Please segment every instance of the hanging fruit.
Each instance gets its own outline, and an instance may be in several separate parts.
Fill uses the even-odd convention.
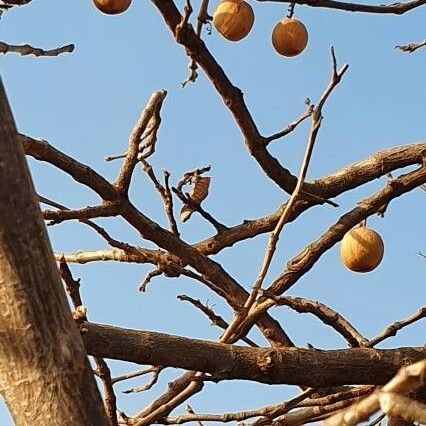
[[[306,28],[303,23],[296,19],[290,18],[284,18],[275,25],[272,34],[272,43],[275,50],[280,54],[287,57],[291,57],[299,55],[305,48],[308,42],[308,33]]]
[[[209,191],[209,187],[211,178],[209,177],[204,177],[198,176],[194,178],[192,189],[189,194],[189,198],[196,203],[199,204],[207,197]],[[191,216],[194,210],[190,206],[186,204],[182,207],[180,217],[182,222],[187,221]]]
[[[224,0],[219,3],[213,15],[213,23],[218,32],[225,38],[230,41],[236,42],[247,36],[253,26],[254,20],[254,13],[252,8],[248,3],[243,0]]]
[[[106,14],[112,15],[119,14],[125,12],[129,8],[131,4],[131,0],[93,0],[95,7],[102,12]]]
[[[364,226],[359,226],[361,227],[354,228],[345,234],[341,242],[340,253],[341,259],[344,265],[350,270],[356,272],[369,272],[375,269],[380,263],[383,257],[384,251],[384,245],[381,237],[377,232]]]

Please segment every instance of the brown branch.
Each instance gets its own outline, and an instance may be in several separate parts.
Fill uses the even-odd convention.
[[[426,39],[421,42],[408,44],[409,45],[398,45],[394,47],[398,49],[399,49],[404,52],[408,53],[412,53],[416,51],[418,49],[426,46]]]
[[[156,176],[152,167],[143,157],[139,159],[143,169],[148,176],[151,180],[155,188],[161,197],[163,202],[164,207],[169,223],[169,230],[179,237],[179,233],[175,217],[173,211],[173,200],[169,185],[170,174],[168,171],[164,171],[164,186],[159,182]]]
[[[322,303],[298,297],[279,297],[271,295],[267,292],[263,292],[262,295],[273,300],[276,305],[281,306],[286,306],[300,313],[310,313],[314,315],[324,323],[330,326],[334,329],[346,339],[350,346],[356,347],[359,346],[367,346],[368,340],[363,337],[345,318],[338,313]]]
[[[316,419],[319,415],[324,414],[332,413],[338,410],[346,407],[354,401],[350,401],[343,401],[327,406],[315,407],[298,410],[292,413],[286,414],[280,417],[275,421],[271,422],[272,415],[266,410],[270,407],[265,407],[255,411],[250,411],[235,413],[213,414],[187,414],[179,416],[160,419],[157,423],[164,424],[182,424],[195,421],[218,422],[226,423],[233,421],[240,421],[259,416],[263,417],[249,425],[258,426],[273,425],[297,426],[308,423],[311,420]],[[264,415],[260,414],[265,411]]]
[[[58,224],[64,221],[71,220],[84,220],[97,218],[102,217],[107,217],[116,216],[119,211],[119,206],[113,203],[106,203],[101,205],[95,206],[89,206],[78,210],[74,210],[66,209],[54,211],[48,210],[43,211],[43,216],[45,220],[50,220],[49,226],[50,225]]]
[[[426,153],[426,143],[419,143],[393,148],[379,152],[357,163],[352,164],[322,179],[318,180],[315,184],[322,188],[321,192],[327,197],[334,197],[397,169],[416,164],[421,164],[423,157]],[[56,149],[45,141],[35,139],[21,135],[25,152],[36,159],[48,162],[69,174],[77,181],[94,190],[106,200],[115,200],[116,192],[111,184],[89,167],[80,163]],[[255,220],[247,220],[240,225],[235,226],[195,245],[198,250],[205,254],[216,254],[224,248],[229,247],[238,242],[273,230],[282,213],[283,206],[280,210],[268,216]],[[318,200],[309,200],[305,198],[296,203],[288,221],[293,221],[303,212],[314,205],[319,204]]]
[[[167,92],[165,91],[158,91],[154,92],[141,114],[130,135],[128,149],[122,166],[116,179],[115,186],[120,193],[127,194],[131,181],[131,177],[134,169],[137,163],[140,152],[140,144],[146,130],[149,136],[149,131],[153,132],[158,126],[159,112]]]
[[[25,5],[29,3],[34,0],[2,0],[2,4],[3,2],[5,7],[6,6],[21,6]],[[1,6],[2,8],[3,6],[3,5]]]
[[[28,55],[33,55],[37,57],[54,57],[64,53],[70,53],[74,51],[74,45],[72,44],[67,45],[53,49],[49,50],[45,50],[28,45],[30,44],[20,45],[10,45],[4,42],[0,42],[0,53],[6,54],[7,53],[17,53],[23,56]]]
[[[150,272],[149,272],[143,282],[139,285],[138,290],[141,292],[145,292],[146,290],[147,285],[150,283],[153,278],[159,276],[163,274],[162,270],[157,268]]]
[[[197,420],[202,421],[212,421],[225,423],[233,421],[241,421],[256,417],[265,417],[270,418],[277,409],[280,409],[284,412],[288,412],[300,402],[308,397],[313,391],[310,389],[285,402],[269,406],[262,407],[258,409],[248,411],[224,413],[225,414],[194,414],[190,415],[186,414],[180,416],[164,418],[157,421],[161,424],[181,424]]]
[[[228,228],[223,224],[218,221],[209,213],[198,203],[192,200],[189,196],[185,196],[181,189],[176,188],[172,188],[172,190],[182,202],[194,211],[196,211],[206,220],[211,223],[218,233],[222,232]]]
[[[114,247],[129,251],[130,247],[133,251],[138,250],[136,247],[133,247],[126,243],[117,240],[111,237],[107,231],[94,222],[88,219],[83,219],[79,218],[78,221],[88,226],[94,230],[99,235],[106,240],[108,244]],[[61,210],[71,210],[63,205],[51,200],[41,196],[38,196],[40,202],[42,203]]]
[[[112,384],[115,384],[121,381],[127,380],[147,374],[151,373],[155,373],[159,368],[158,366],[152,366],[150,367],[145,369],[139,370],[119,376],[116,377],[111,379]]]
[[[210,320],[212,325],[217,326],[225,330],[227,329],[229,325],[222,317],[215,314],[212,309],[207,306],[202,304],[199,300],[194,299],[186,295],[178,295],[177,297],[179,300],[188,302],[194,306],[206,315]],[[246,337],[242,337],[241,340],[248,344],[249,346],[254,347],[258,347],[258,345],[250,339]]]
[[[414,164],[421,164],[423,156],[426,155],[426,143],[420,143],[394,148],[379,152],[357,163],[352,164],[316,182],[324,196],[329,198],[334,197],[386,174],[391,171]],[[284,205],[275,212],[267,216],[254,220],[246,220],[240,225],[235,226],[195,245],[200,251],[206,254],[216,254],[224,248],[229,247],[238,242],[273,230],[286,206]],[[319,203],[319,201],[305,197],[296,203],[289,217],[289,222],[294,221],[302,213],[311,207]]]
[[[114,186],[90,167],[77,161],[54,147],[44,140],[40,139],[37,140],[27,136],[21,135],[21,139],[26,154],[38,160],[48,162],[71,176],[76,181],[86,186],[94,191],[105,201],[116,201],[118,197]]]
[[[200,6],[199,13],[197,19],[197,24],[195,32],[198,37],[201,37],[202,28],[204,24],[208,23],[208,8],[209,0],[202,0]],[[183,89],[190,82],[194,83],[198,77],[197,68],[197,64],[194,58],[191,57],[188,65],[189,73],[188,77],[186,79],[182,84]]]
[[[331,48],[332,66],[332,76],[329,84],[318,102],[318,106],[313,109],[312,114],[312,121],[311,128],[304,156],[295,188],[274,230],[270,235],[261,268],[250,295],[245,303],[244,308],[249,309],[253,304],[257,296],[258,291],[262,288],[263,283],[275,252],[281,231],[288,221],[291,210],[296,201],[304,184],[313,150],[322,119],[322,110],[325,103],[335,87],[338,85],[348,68],[348,64],[344,65],[340,71],[337,70],[337,63],[333,47]],[[232,333],[232,325],[226,332]],[[236,323],[239,323],[237,318]]]
[[[281,138],[286,136],[292,132],[297,128],[297,126],[303,122],[312,115],[313,111],[313,107],[312,105],[308,105],[308,107],[306,111],[297,119],[291,123],[285,128],[279,132],[276,133],[270,136],[264,138],[264,142],[266,146],[267,145],[273,141]]]
[[[324,422],[324,426],[353,426],[361,421],[366,420],[379,409],[380,405],[379,398],[379,392],[376,392],[371,395],[357,404],[353,405],[348,409],[337,414]],[[407,393],[425,384],[426,376],[426,359],[415,364],[403,367],[400,370],[393,379],[388,382],[381,390],[381,392]]]
[[[412,172],[402,175],[398,178],[388,182],[384,188],[372,196],[359,202],[357,207],[344,215],[334,224],[319,238],[314,242],[307,246],[304,250],[291,260],[289,261],[285,270],[271,285],[267,291],[277,296],[290,288],[306,273],[311,269],[322,255],[341,240],[346,232],[377,211],[383,205],[426,182],[426,166],[423,166]],[[241,332],[247,332],[258,316],[260,314],[270,308],[275,303],[269,300],[264,301],[261,297],[259,301],[255,303],[245,319],[238,323],[238,328],[232,332],[237,335]],[[233,343],[234,339],[228,336],[230,338],[229,342]]]
[[[372,385],[365,385],[363,386],[358,386],[351,389],[335,393],[330,394],[324,397],[313,398],[309,398],[298,403],[296,407],[320,406],[324,405],[328,405],[344,400],[351,399],[371,394],[375,390],[376,386]]]
[[[130,330],[90,323],[82,323],[82,336],[89,354],[97,356],[150,365],[155,364],[204,372],[220,380],[239,379],[253,380],[264,383],[282,383],[316,387],[329,386],[336,386],[344,384],[383,384],[391,378],[406,361],[415,362],[426,357],[426,348],[404,348],[388,350],[381,350],[366,348],[353,348],[345,350],[320,351],[315,349],[283,348],[260,348],[242,347],[175,336],[152,332]],[[322,369],[316,368],[320,364]]]
[[[157,382],[159,378],[159,376],[161,372],[164,368],[163,366],[154,366],[149,369],[152,374],[151,380],[147,383],[141,387],[133,388],[124,391],[122,392],[126,394],[133,393],[138,393],[146,391],[151,389]]]
[[[294,4],[306,5],[312,7],[328,8],[333,9],[351,12],[360,12],[382,14],[394,14],[401,15],[413,9],[421,6],[425,4],[426,0],[416,0],[404,3],[395,3],[388,5],[372,5],[353,3],[342,2],[331,0],[295,0]],[[261,2],[269,1],[274,2],[284,2],[284,0],[257,0]]]
[[[414,189],[426,181],[426,166],[423,166],[412,172],[402,175],[393,181],[389,181],[385,187],[372,196],[363,200],[352,210],[344,215],[322,235],[319,239],[308,246],[304,251],[294,258],[288,263],[287,270],[273,283],[268,291],[278,294],[288,289],[305,273],[310,269],[323,253],[340,241],[344,234],[363,220],[373,214],[384,204]]]
[[[389,337],[396,335],[398,331],[407,326],[412,324],[417,321],[426,317],[426,306],[420,308],[414,313],[404,320],[398,321],[390,325],[378,335],[372,339],[367,342],[364,346],[371,347],[377,346],[376,345]]]
[[[116,397],[113,388],[110,371],[104,359],[100,357],[93,357],[96,365],[95,374],[102,380],[104,391],[104,397],[105,409],[111,424],[111,426],[118,426],[117,415]],[[63,259],[59,264],[59,269],[67,290],[75,309],[77,310],[83,306],[83,305],[80,293],[80,280],[75,280],[66,262]],[[79,321],[87,321],[85,310],[80,314]]]

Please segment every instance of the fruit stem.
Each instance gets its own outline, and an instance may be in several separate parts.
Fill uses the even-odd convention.
[[[293,17],[294,13],[295,5],[297,4],[293,3],[290,3],[289,5],[287,18],[290,19]]]

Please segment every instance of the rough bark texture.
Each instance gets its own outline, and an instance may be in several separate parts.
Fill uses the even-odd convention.
[[[101,398],[91,371],[83,344],[70,312],[38,205],[21,144],[18,139],[16,129],[3,87],[0,80],[0,302],[0,391],[5,400],[17,426],[24,425],[99,426],[108,425]]]
[[[389,350],[379,350],[367,348],[355,348],[344,350],[332,350],[326,351],[314,349],[284,348],[251,348],[204,341],[153,332],[137,331],[90,323],[83,323],[82,334],[88,353],[100,357],[105,357],[144,364],[169,366],[210,373],[218,379],[244,379],[273,384],[291,384],[314,387],[336,386],[346,384],[383,384],[390,380],[403,365],[416,362],[426,357],[426,348],[401,348]]]

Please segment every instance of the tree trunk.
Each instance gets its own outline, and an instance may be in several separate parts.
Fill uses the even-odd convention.
[[[0,307],[0,391],[17,426],[59,425],[64,426],[103,426],[109,425],[98,389],[95,382],[78,329],[73,321],[55,262],[26,162],[3,86],[0,79]]]

